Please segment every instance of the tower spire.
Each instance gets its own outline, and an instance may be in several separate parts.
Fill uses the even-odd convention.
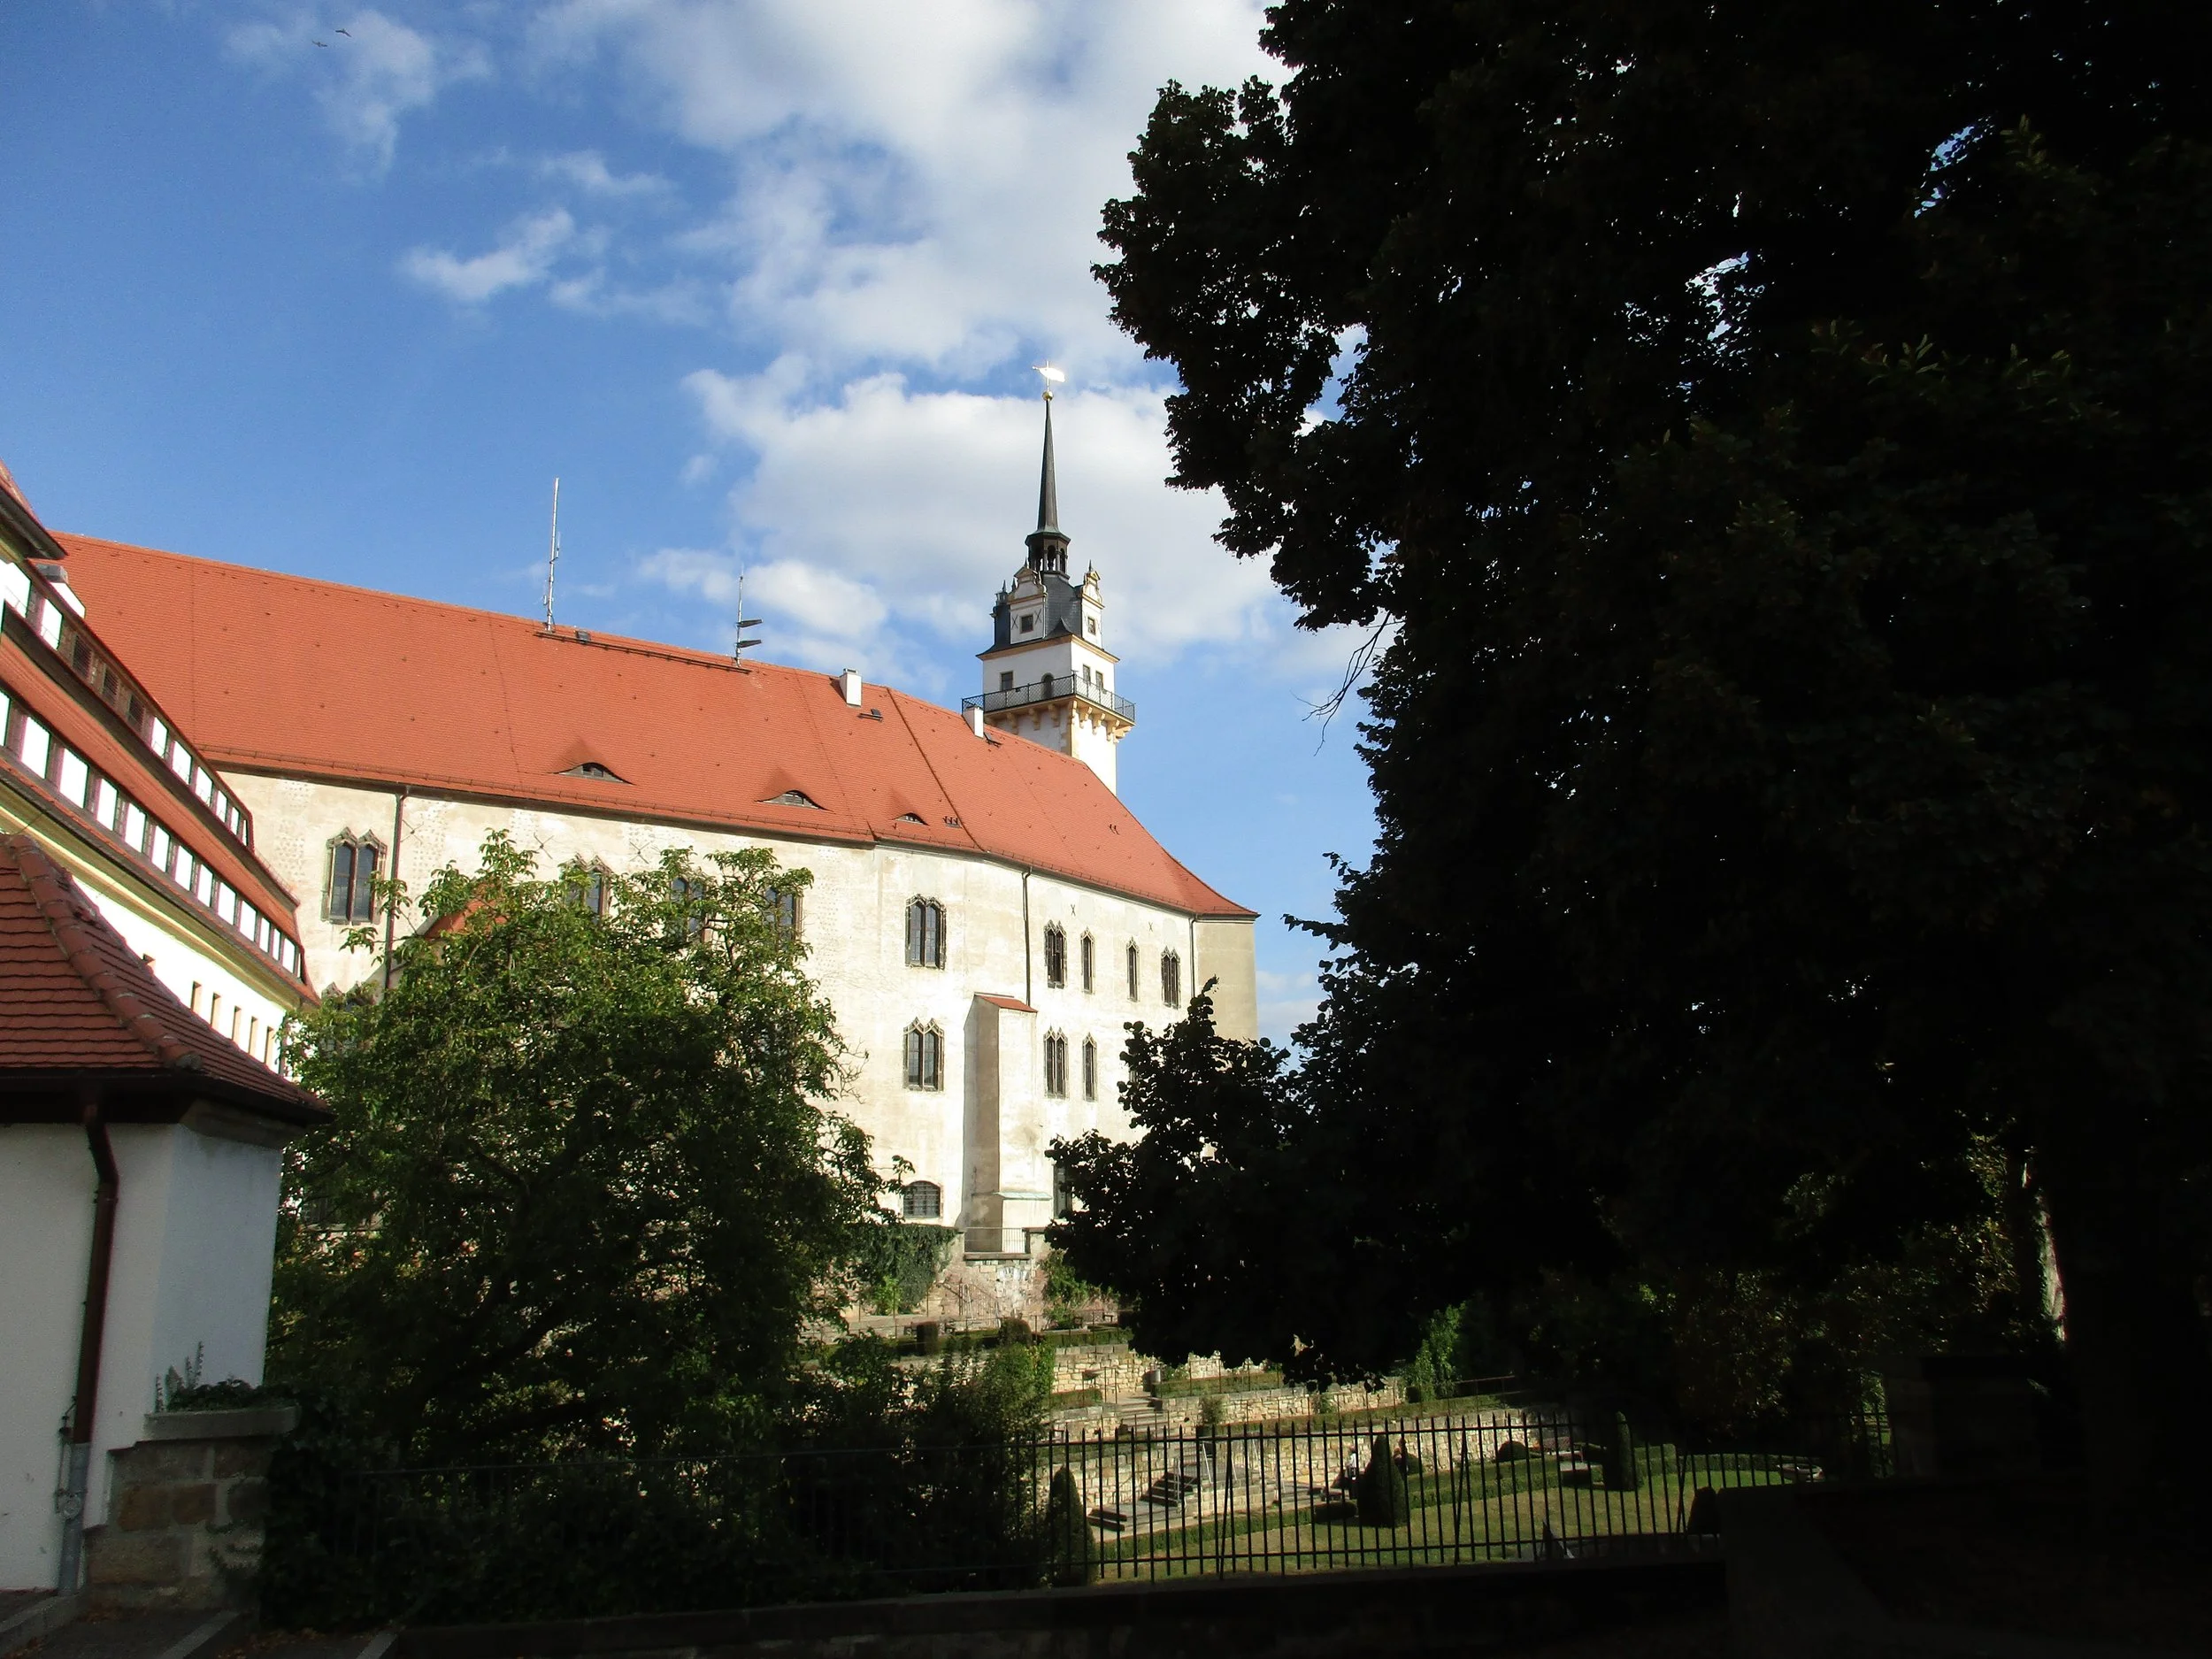
[[[1054,384],[1064,381],[1064,373],[1047,364],[1037,370],[1043,380],[1044,428],[1037,528],[1025,540],[1030,554],[1029,565],[1040,572],[1065,576],[1069,538],[1058,528],[1056,488],[1051,407]]]

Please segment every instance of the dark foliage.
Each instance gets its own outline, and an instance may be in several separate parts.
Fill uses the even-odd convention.
[[[1411,1514],[1410,1490],[1407,1474],[1395,1455],[1387,1435],[1379,1434],[1373,1438],[1365,1466],[1358,1477],[1356,1493],[1357,1517],[1363,1525],[1392,1529],[1405,1525]]]
[[[1309,624],[1389,625],[1364,728],[1381,828],[1373,862],[1345,872],[1324,1004],[1294,1074],[1270,1050],[1232,1058],[1198,1028],[1156,1041],[1133,1098],[1185,1137],[1164,1160],[1089,1159],[1073,1263],[1141,1302],[1141,1327],[1348,1371],[1413,1353],[1429,1314],[1475,1294],[1521,1344],[1584,1333],[1584,1365],[1632,1373],[1717,1422],[1839,1389],[1881,1348],[2039,1340],[2043,1213],[2066,1281],[2069,1340],[2109,1479],[2149,1479],[2212,1381],[2202,1324],[2212,1128],[2212,11],[2190,4],[1811,4],[1804,0],[1423,0],[1384,14],[1340,0],[1285,0],[1265,36],[1288,81],[1163,94],[1134,158],[1137,194],[1106,214],[1117,319],[1183,380],[1170,413],[1179,483],[1224,491],[1229,549],[1264,557]],[[1202,1215],[1221,1235],[1181,1251],[1177,1217]]]

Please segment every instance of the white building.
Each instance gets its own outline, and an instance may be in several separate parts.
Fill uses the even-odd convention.
[[[1071,584],[1056,513],[1048,426],[1040,517],[1023,568],[995,609],[983,694],[962,715],[847,674],[814,673],[82,538],[65,538],[71,579],[93,613],[204,744],[227,789],[252,812],[261,856],[303,902],[300,926],[311,982],[343,987],[368,971],[341,940],[373,915],[368,878],[386,872],[414,884],[448,861],[470,867],[487,833],[505,829],[549,871],[574,863],[624,871],[650,865],[665,849],[764,847],[813,874],[799,929],[857,1065],[853,1097],[838,1104],[873,1139],[881,1168],[911,1164],[907,1213],[964,1228],[972,1256],[1024,1256],[1056,1210],[1049,1141],[1088,1129],[1125,1130],[1118,1099],[1125,1022],[1168,1023],[1209,979],[1225,1034],[1256,1036],[1251,912],[1223,897],[1170,856],[1115,796],[1115,749],[1135,712],[1117,693],[1096,572]]]
[[[106,1515],[110,1453],[137,1443],[167,1371],[261,1380],[282,1143],[328,1114],[264,1064],[278,1022],[307,995],[291,899],[257,856],[251,814],[82,609],[63,578],[63,555],[0,473],[0,1590],[77,1587],[83,1532]]]

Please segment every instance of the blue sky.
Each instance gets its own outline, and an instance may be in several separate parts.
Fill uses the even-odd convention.
[[[0,158],[8,246],[0,255],[0,453],[51,526],[524,614],[539,605],[550,479],[563,478],[561,619],[692,645],[726,647],[741,568],[772,659],[865,674],[949,703],[976,689],[991,592],[1017,568],[1034,508],[1039,361],[1069,373],[1056,411],[1063,525],[1106,581],[1108,629],[1141,722],[1121,753],[1122,795],[1169,846],[1217,887],[1259,910],[1263,1026],[1279,1039],[1310,1006],[1316,942],[1279,919],[1326,913],[1333,885],[1323,855],[1365,856],[1373,821],[1348,719],[1323,737],[1307,709],[1335,685],[1354,641],[1297,634],[1263,575],[1212,543],[1218,502],[1164,487],[1164,373],[1111,327],[1092,265],[1101,203],[1127,190],[1126,155],[1162,81],[1228,83],[1266,69],[1248,0],[568,0],[381,6],[0,0],[0,55],[12,68]]]

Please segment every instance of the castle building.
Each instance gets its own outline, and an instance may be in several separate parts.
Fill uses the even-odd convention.
[[[203,746],[225,795],[251,818],[254,852],[296,901],[306,979],[326,991],[359,982],[371,964],[342,949],[347,930],[377,919],[371,883],[387,874],[413,886],[449,861],[470,868],[486,834],[502,829],[551,870],[647,868],[667,849],[765,848],[813,876],[794,918],[856,1064],[851,1095],[836,1104],[872,1138],[881,1169],[910,1164],[905,1213],[961,1228],[972,1259],[1026,1259],[1058,1203],[1049,1141],[1086,1131],[1127,1132],[1118,1099],[1125,1025],[1172,1022],[1210,979],[1225,1033],[1256,1036],[1252,913],[1177,862],[1115,795],[1115,752],[1135,712],[1117,693],[1096,572],[1071,583],[1057,512],[1048,407],[1040,518],[1021,569],[995,610],[984,694],[958,713],[848,672],[831,676],[81,537],[62,537],[70,581],[96,622]]]

